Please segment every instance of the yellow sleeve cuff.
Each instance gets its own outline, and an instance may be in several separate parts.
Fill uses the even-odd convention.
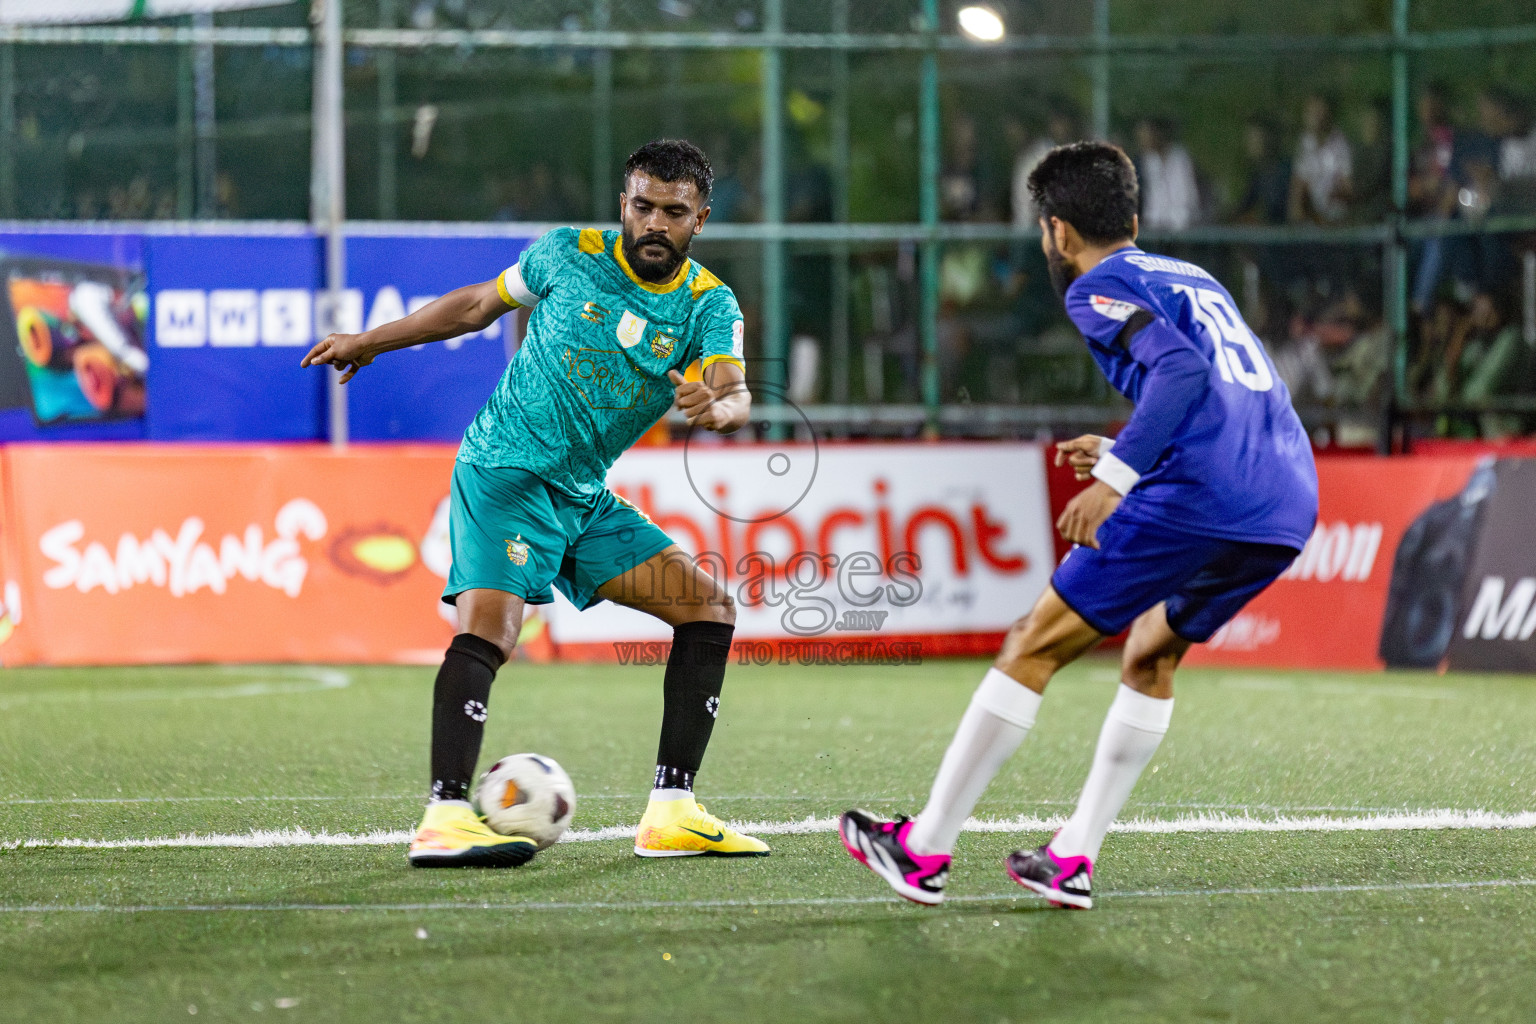
[[[725,354],[714,354],[704,358],[702,362],[702,369],[719,362],[728,362],[733,364],[744,370],[745,368],[743,361],[733,356]]]

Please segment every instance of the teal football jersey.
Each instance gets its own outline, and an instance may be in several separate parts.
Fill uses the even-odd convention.
[[[652,285],[635,275],[622,254],[620,232],[561,227],[540,237],[496,281],[502,299],[513,306],[532,306],[526,336],[497,387],[465,433],[458,460],[482,467],[517,467],[533,472],[567,495],[584,498],[603,489],[607,468],[669,410],[675,389],[666,374],[702,359],[704,367],[721,360],[743,365],[743,318],[733,292],[704,267],[689,259],[670,282]]]

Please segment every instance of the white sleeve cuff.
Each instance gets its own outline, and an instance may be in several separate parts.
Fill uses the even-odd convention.
[[[521,273],[520,264],[515,264],[503,272],[502,279],[506,293],[505,297],[509,297],[519,305],[525,307],[533,307],[540,301],[540,297],[535,294],[526,286]]]
[[[1139,482],[1140,474],[1114,455],[1105,450],[1105,446],[1101,444],[1099,457],[1091,472],[1092,476],[1108,485],[1123,497]]]
[[[1101,456],[1111,450],[1115,443],[1114,438],[1101,437],[1098,451]]]

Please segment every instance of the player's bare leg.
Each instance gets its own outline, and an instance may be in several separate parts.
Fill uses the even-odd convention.
[[[1091,875],[1107,830],[1119,813],[1167,731],[1173,707],[1173,676],[1190,643],[1168,627],[1165,604],[1158,605],[1139,616],[1132,626],[1122,658],[1122,683],[1103,724],[1089,775],[1071,818],[1048,844],[1033,851],[1012,853],[1007,862],[1008,871],[1017,881],[1059,905],[1091,908]]]
[[[432,788],[427,812],[407,854],[413,865],[424,867],[455,866],[516,866],[529,860],[537,846],[526,837],[497,835],[481,822],[468,800],[488,714],[489,694],[497,671],[514,651],[525,605],[522,597],[498,590],[474,589],[457,594],[456,603],[460,632],[452,639],[434,686],[431,750]]]
[[[674,636],[664,678],[664,709],[652,795],[637,831],[635,854],[647,857],[766,855],[770,850],[760,840],[737,833],[706,812],[694,799],[693,784],[709,741],[718,710],[735,622],[735,606],[727,590],[675,544],[601,587],[598,596],[653,615],[673,628]]]
[[[843,815],[840,832],[849,853],[880,875],[900,894],[916,902],[932,905],[942,901],[951,854],[962,828],[988,784],[1021,743],[1034,721],[1043,691],[1055,673],[1093,647],[1102,637],[1048,587],[1029,614],[1014,623],[994,664],[977,688],[940,766],[927,803],[916,819],[882,820],[858,809]]]

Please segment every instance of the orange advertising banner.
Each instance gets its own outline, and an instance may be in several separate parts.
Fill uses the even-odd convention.
[[[1395,562],[1411,563],[1423,555],[1416,550],[1426,545],[1471,544],[1475,537],[1472,521],[1450,531],[1433,524],[1462,500],[1478,460],[1467,456],[1377,458],[1349,456],[1318,459],[1321,510],[1312,538],[1292,567],[1206,644],[1194,646],[1187,659],[1188,664],[1348,669],[1381,669],[1383,630],[1415,632],[1450,630],[1456,613],[1455,581],[1443,615],[1422,613],[1425,604],[1408,609],[1409,614],[1389,615],[1389,594]],[[1413,642],[1411,637],[1388,636],[1388,646]]]
[[[320,446],[48,445],[13,445],[0,450],[0,560],[4,607],[0,620],[0,662],[7,665],[275,661],[436,663],[453,634],[439,598],[449,563],[446,499],[454,452],[453,446],[355,446],[342,456]]]

